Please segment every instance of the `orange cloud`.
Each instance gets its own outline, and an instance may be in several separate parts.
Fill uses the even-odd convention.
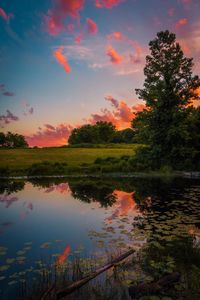
[[[64,250],[63,253],[58,256],[56,263],[56,265],[60,265],[64,264],[69,255],[71,251],[71,247],[68,245],[67,245]]]
[[[63,52],[63,46],[61,46],[56,50],[55,50],[53,54],[56,59],[60,65],[64,66],[63,67],[66,72],[66,73],[70,73],[71,72],[71,68],[66,57],[64,56],[62,52]]]
[[[113,7],[114,6],[120,5],[119,4],[123,1],[121,0],[96,0],[95,3],[96,7],[99,8],[108,8],[108,9]]]
[[[85,0],[56,0],[55,3],[54,7],[48,11],[47,15],[45,17],[45,22],[46,26],[45,30],[51,35],[57,35],[64,31],[69,29],[68,25],[70,25],[70,29],[72,28],[71,23],[67,25],[66,22],[66,18],[69,17],[73,19],[79,19],[79,14],[82,9],[83,9]]]
[[[123,59],[123,58],[110,44],[107,48],[107,54],[110,58],[110,59],[113,64],[118,64],[122,63]]]
[[[175,27],[176,25],[176,29],[178,29],[188,24],[188,19],[184,18],[182,19],[181,19],[177,21]]]
[[[134,192],[129,193],[127,192],[116,190],[112,193],[117,197],[116,203],[114,205],[114,211],[111,216],[106,219],[106,223],[110,224],[114,221],[112,220],[121,216],[125,216],[131,213],[138,215],[140,214],[135,201],[134,200]]]
[[[121,41],[123,38],[123,34],[120,32],[114,32],[109,35],[107,35],[107,38],[110,40],[117,40]]]
[[[198,96],[198,99],[192,99],[190,100],[190,104],[188,106],[192,105],[197,108],[198,107],[200,106],[200,87],[198,88],[193,92]]]
[[[107,109],[102,109],[100,114],[92,114],[90,120],[89,118],[89,123],[94,124],[99,121],[104,121],[111,122],[115,125],[117,129],[122,129],[126,128],[131,127],[131,122],[135,117],[135,113],[143,110],[146,107],[142,104],[140,104],[130,107],[124,100],[120,101],[119,101],[115,99],[111,96],[110,95],[105,97],[105,100],[109,101],[112,105],[114,109],[111,111]]]
[[[98,32],[98,28],[97,25],[92,19],[88,18],[87,21],[87,29],[88,33],[93,35],[97,33]]]

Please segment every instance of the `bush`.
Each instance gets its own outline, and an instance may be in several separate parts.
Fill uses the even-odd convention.
[[[39,176],[58,175],[62,175],[65,173],[67,164],[66,163],[62,163],[56,162],[57,163],[52,163],[45,161],[41,163],[38,163],[34,164],[27,170],[28,176]]]

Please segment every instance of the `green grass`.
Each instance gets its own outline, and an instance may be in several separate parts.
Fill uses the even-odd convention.
[[[10,173],[23,174],[23,170],[30,168],[33,164],[38,163],[44,162],[46,161],[50,163],[66,163],[70,167],[77,168],[84,164],[93,164],[96,158],[117,157],[116,158],[120,157],[124,155],[130,156],[134,155],[135,151],[139,145],[135,145],[121,145],[117,148],[109,148],[54,148],[20,149],[0,149],[0,169],[7,168],[12,172]]]

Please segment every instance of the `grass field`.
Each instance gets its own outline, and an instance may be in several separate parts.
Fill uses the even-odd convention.
[[[27,169],[36,163],[40,163],[46,161],[52,163],[65,163],[71,167],[78,167],[84,164],[92,164],[95,160],[97,158],[116,157],[120,157],[124,155],[132,156],[139,145],[125,145],[119,145],[117,149],[116,144],[114,148],[54,148],[20,149],[0,149],[0,168],[10,168],[11,172],[16,171],[17,173],[21,170]]]

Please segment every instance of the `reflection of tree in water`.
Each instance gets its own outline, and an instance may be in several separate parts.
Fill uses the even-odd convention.
[[[128,180],[124,178],[117,179],[103,178],[71,178],[63,179],[65,178],[48,178],[38,179],[34,178],[28,180],[35,186],[45,188],[50,192],[55,190],[60,191],[56,187],[66,184],[68,184],[72,195],[74,198],[88,203],[94,202],[98,202],[104,207],[112,206],[116,201],[117,197],[114,193],[115,190],[121,190],[129,193],[133,192],[133,180]]]
[[[75,199],[78,199],[84,202],[90,203],[93,202],[98,202],[100,203],[102,207],[106,207],[111,206],[115,203],[116,199],[116,195],[113,194],[113,189],[112,185],[101,182],[96,182],[90,181],[80,180],[76,182],[70,182],[69,185],[72,195]]]
[[[0,194],[7,193],[5,194],[9,195],[13,193],[17,193],[19,191],[23,190],[25,185],[25,182],[22,180],[17,181],[15,180],[1,180],[0,187]]]

